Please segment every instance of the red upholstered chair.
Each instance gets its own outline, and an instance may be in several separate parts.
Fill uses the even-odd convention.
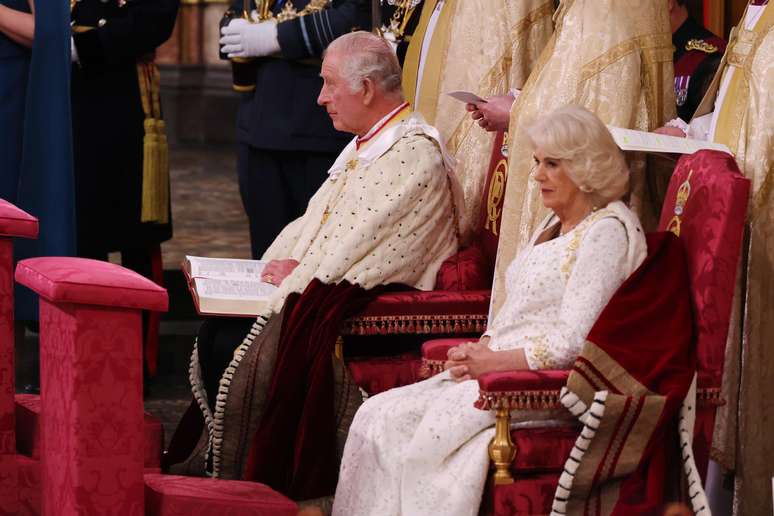
[[[374,394],[393,387],[409,384],[420,379],[420,346],[426,335],[445,336],[476,336],[486,330],[491,286],[498,242],[503,199],[507,176],[507,162],[501,151],[504,134],[498,133],[493,148],[481,206],[481,229],[470,244],[445,261],[438,273],[434,290],[386,293],[377,297],[359,313],[345,322],[337,352],[341,356],[343,343],[349,369],[355,382],[369,394]],[[378,347],[377,357],[357,357],[364,350],[372,351]]]
[[[720,397],[724,352],[730,317],[737,267],[741,248],[750,184],[739,171],[732,156],[716,151],[702,151],[681,158],[675,168],[663,206],[659,229],[677,234],[686,249],[697,335],[698,373],[698,411],[694,434],[694,453],[700,473],[705,476],[716,408],[724,402]],[[569,371],[544,370],[484,374],[479,379],[480,397],[476,405],[480,409],[496,411],[497,420],[496,435],[489,450],[496,471],[485,494],[481,512],[499,514],[536,514],[549,512],[558,480],[581,426],[572,423],[554,428],[510,429],[510,410],[531,410],[560,407],[559,392],[567,380]],[[440,371],[448,349],[460,340],[428,341],[423,347],[424,367],[431,372]]]
[[[18,420],[33,432],[20,438],[18,445],[32,458],[25,458],[23,464],[30,481],[24,486],[30,494],[41,493],[40,506],[26,513],[50,515],[194,515],[259,514],[269,516],[290,516],[297,512],[296,504],[261,484],[159,475],[160,431],[152,432],[142,409],[142,310],[165,311],[168,303],[166,291],[148,279],[114,264],[76,258],[36,258],[19,262],[15,278],[41,296],[41,398],[21,397],[17,405]]]
[[[0,199],[0,512],[4,514],[30,514],[34,508],[35,501],[30,499],[30,493],[27,487],[30,477],[20,463],[21,458],[16,454],[16,442],[14,395],[15,391],[14,364],[14,341],[13,238],[36,238],[38,234],[38,220],[4,200]]]

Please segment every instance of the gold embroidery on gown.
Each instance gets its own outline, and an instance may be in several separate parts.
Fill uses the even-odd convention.
[[[484,98],[506,93],[512,88],[522,88],[540,53],[550,37],[552,29],[553,0],[477,0],[451,1],[447,0],[439,17],[425,61],[419,103],[415,108],[442,133],[448,151],[457,161],[456,174],[461,184],[466,206],[462,215],[462,234],[464,240],[479,229],[481,202],[494,135],[483,130],[472,120],[462,103],[445,94],[451,91],[461,90],[473,92]],[[419,57],[426,28],[436,2],[426,0],[420,22],[408,51],[404,71],[404,87],[409,101],[413,104],[418,74]]]
[[[503,290],[505,269],[527,242],[540,220],[546,215],[537,186],[529,177],[532,159],[532,153],[522,129],[543,114],[572,102],[586,107],[608,124],[642,130],[652,130],[673,117],[675,111],[671,35],[668,16],[660,0],[569,0],[561,3],[555,15],[555,31],[513,107],[510,121],[509,166],[491,312],[490,317],[497,313],[504,300]],[[642,156],[636,156],[630,160],[631,178],[631,207],[646,221],[654,216],[646,210],[644,171],[645,164]]]

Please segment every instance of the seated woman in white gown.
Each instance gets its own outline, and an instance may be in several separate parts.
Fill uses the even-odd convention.
[[[368,399],[357,412],[345,447],[334,504],[333,516],[454,515],[477,515],[489,465],[487,446],[493,434],[494,418],[490,412],[473,408],[479,392],[476,378],[484,372],[520,369],[569,369],[580,352],[587,333],[615,291],[646,257],[646,245],[643,231],[636,216],[620,200],[628,191],[629,175],[623,156],[600,119],[581,107],[566,106],[544,117],[527,130],[534,152],[533,179],[540,184],[543,204],[553,211],[507,270],[506,300],[486,333],[476,342],[467,343],[450,350],[445,372],[425,381],[386,392]],[[525,421],[526,415],[513,413],[515,421]]]

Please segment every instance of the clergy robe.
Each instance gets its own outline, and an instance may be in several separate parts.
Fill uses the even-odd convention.
[[[553,0],[425,0],[419,23],[408,49],[404,67],[403,84],[407,98],[429,123],[438,128],[449,152],[457,161],[455,170],[462,186],[465,204],[462,213],[463,241],[479,230],[482,195],[495,134],[482,130],[472,119],[462,103],[445,94],[457,90],[470,91],[484,98],[507,93],[511,89],[521,89],[552,32]]]
[[[568,104],[579,104],[594,113],[607,124],[641,130],[652,130],[673,117],[675,111],[671,35],[667,13],[661,0],[568,0],[561,3],[555,16],[556,26],[552,37],[540,57],[521,94],[512,107],[510,123],[509,164],[490,318],[499,311],[504,299],[504,278],[507,267],[528,241],[536,226],[548,212],[542,203],[538,184],[530,179],[533,162],[532,149],[523,130],[541,115]],[[643,216],[646,207],[645,196],[644,160],[630,161],[631,179],[631,207],[640,217],[647,230],[650,217]]]
[[[689,135],[727,145],[734,155],[741,170],[752,183],[748,233],[737,299],[743,301],[734,308],[726,354],[722,394],[727,403],[719,408],[713,440],[712,457],[728,469],[735,470],[735,504],[740,514],[763,515],[772,513],[772,497],[761,495],[770,490],[774,467],[769,459],[774,453],[774,405],[770,393],[774,380],[774,319],[770,316],[774,302],[774,204],[772,168],[774,161],[774,9],[770,3],[766,5],[748,5],[739,25],[732,30],[728,47],[712,83],[690,124]]]

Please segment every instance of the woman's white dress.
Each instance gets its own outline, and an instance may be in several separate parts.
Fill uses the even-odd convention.
[[[477,515],[489,465],[487,446],[493,434],[494,417],[491,412],[473,408],[479,391],[477,381],[454,382],[446,372],[422,382],[385,392],[367,400],[356,413],[345,447],[334,504],[333,516],[370,516]],[[601,311],[617,288],[645,256],[644,234],[635,217],[620,203],[613,203],[606,208],[593,213],[566,235],[535,245],[538,236],[557,219],[546,219],[528,246],[513,262],[507,272],[507,299],[487,333],[491,336],[490,347],[496,351],[523,347],[531,369],[569,368],[581,350],[585,337]],[[526,415],[514,413],[514,419],[523,421]]]

